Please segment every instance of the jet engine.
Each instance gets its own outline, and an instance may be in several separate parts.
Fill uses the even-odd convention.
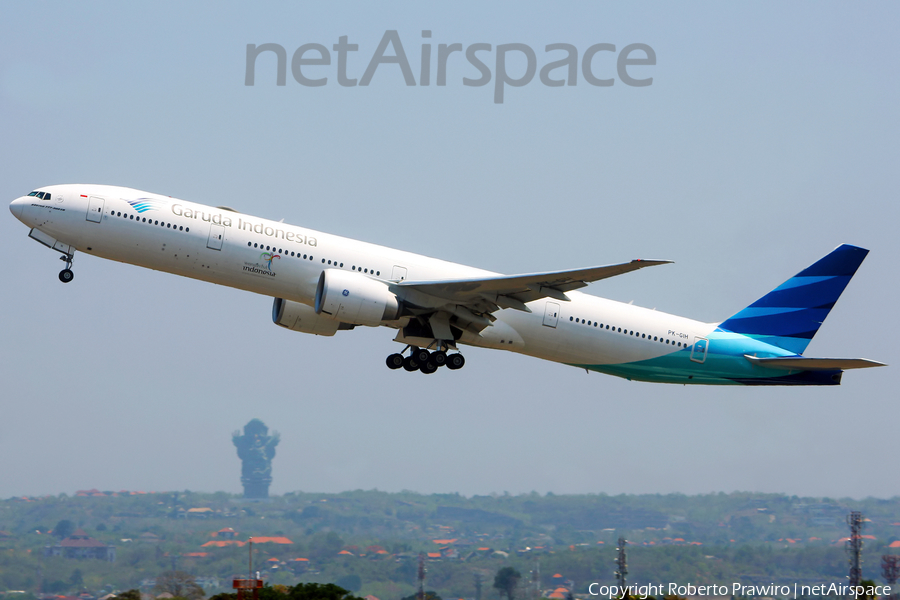
[[[324,315],[317,314],[314,308],[301,303],[275,298],[274,300],[272,317],[275,324],[290,330],[325,336],[333,336],[343,324]],[[353,328],[346,326],[342,328]]]
[[[387,284],[360,274],[336,269],[326,269],[321,274],[318,282],[315,300],[315,313],[322,317],[356,325],[377,326],[384,321],[396,320],[399,315],[400,306],[397,296],[391,292]]]

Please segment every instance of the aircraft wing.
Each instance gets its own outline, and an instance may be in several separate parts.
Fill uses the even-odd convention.
[[[651,266],[671,263],[673,261],[636,259],[626,263],[571,270],[504,276],[483,277],[437,281],[402,281],[397,284],[401,290],[419,292],[428,296],[445,300],[449,304],[462,305],[479,313],[490,313],[500,308],[510,308],[531,312],[525,303],[545,297],[553,298],[562,301],[570,301],[565,292],[585,287],[589,283]]]
[[[760,358],[744,355],[751,363],[773,368],[777,368],[789,370],[805,370],[809,371],[828,370],[842,370],[886,366],[884,363],[860,358],[816,358],[797,356],[799,357],[776,357]]]

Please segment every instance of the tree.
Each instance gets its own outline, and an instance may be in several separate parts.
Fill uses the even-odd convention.
[[[859,586],[863,589],[859,591],[856,597],[861,600],[874,600],[878,597],[874,595],[874,591],[876,584],[874,580],[868,579],[861,579]]]
[[[83,575],[80,569],[76,568],[72,573],[69,578],[69,582],[72,586],[77,588],[81,588],[83,584]]]
[[[199,600],[205,596],[203,589],[199,586],[191,575],[182,571],[167,571],[157,576],[154,591],[156,595],[167,592],[171,594],[175,597],[183,597],[189,600]]]
[[[424,600],[442,600],[440,596],[435,591],[431,590],[432,591],[425,591]],[[418,593],[409,596],[402,599],[403,600],[420,600]]]
[[[117,594],[116,597],[120,600],[141,600],[141,595],[139,589],[133,589]]]
[[[357,592],[361,589],[362,585],[361,577],[356,574],[349,574],[338,578],[334,583],[337,585],[352,592]]]
[[[265,586],[259,590],[259,600],[362,600],[352,595],[348,590],[334,584],[300,583],[294,586]],[[236,593],[221,593],[213,596],[208,600],[236,600]]]
[[[514,600],[515,594],[521,575],[517,570],[511,567],[504,567],[499,570],[496,575],[494,580],[493,587],[497,589],[501,594],[506,596],[507,600]]]
[[[334,584],[299,583],[289,589],[288,597],[292,600],[359,600],[349,591]]]
[[[61,539],[63,539],[71,536],[75,529],[74,523],[69,520],[65,519],[59,521],[53,529],[53,535]]]
[[[343,546],[343,541],[336,532],[331,531],[326,534],[318,533],[314,536],[310,543],[310,549],[314,557],[321,559],[331,559],[340,551]]]

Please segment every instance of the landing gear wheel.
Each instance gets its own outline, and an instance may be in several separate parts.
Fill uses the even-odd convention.
[[[404,358],[400,353],[396,353],[388,356],[386,360],[386,364],[388,368],[394,370],[398,369],[402,367],[404,363]]]
[[[411,372],[419,369],[420,364],[415,360],[414,356],[408,356],[403,361],[403,367],[406,371]]]
[[[429,360],[421,364],[420,369],[421,372],[427,374],[432,374],[438,370],[438,367],[433,361]]]
[[[462,354],[456,353],[448,356],[447,357],[446,365],[448,369],[455,370],[462,368],[466,362]]]
[[[412,350],[412,355],[419,364],[423,364],[428,361],[431,355],[428,350],[424,349],[416,348]]]
[[[447,354],[443,351],[439,350],[431,353],[429,360],[435,364],[439,367],[445,365],[447,361]]]
[[[67,268],[61,271],[58,276],[60,281],[63,283],[68,283],[72,281],[74,277],[74,274],[72,270]]]

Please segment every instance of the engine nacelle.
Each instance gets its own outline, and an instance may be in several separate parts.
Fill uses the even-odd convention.
[[[291,330],[325,336],[333,336],[342,324],[325,316],[317,314],[314,308],[301,303],[275,298],[274,300],[272,317],[275,324]]]
[[[384,282],[372,279],[361,274],[334,269],[326,269],[321,273],[318,283],[315,300],[315,311],[318,315],[339,321],[358,325],[377,326],[383,322],[397,319],[399,314],[399,301]]]

